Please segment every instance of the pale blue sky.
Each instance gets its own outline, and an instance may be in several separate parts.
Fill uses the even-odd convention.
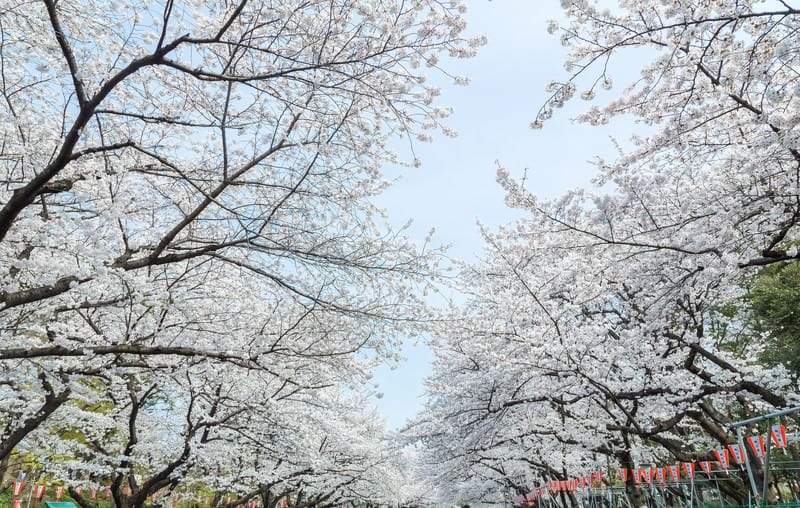
[[[482,241],[476,225],[477,218],[491,226],[511,221],[517,212],[505,208],[502,191],[495,180],[496,160],[516,176],[527,168],[528,188],[541,195],[555,196],[570,188],[587,185],[594,169],[587,161],[598,155],[611,155],[614,151],[609,135],[628,139],[632,125],[618,124],[600,128],[574,124],[569,119],[587,104],[579,100],[556,114],[543,130],[531,130],[529,126],[539,107],[546,99],[545,85],[552,79],[566,77],[562,62],[565,54],[557,35],[547,34],[546,21],[560,17],[560,2],[556,0],[472,0],[467,16],[469,34],[486,34],[489,42],[474,59],[441,62],[453,74],[469,76],[471,83],[468,87],[444,86],[440,102],[456,110],[448,123],[460,133],[455,140],[438,135],[433,143],[416,145],[414,149],[423,162],[421,168],[398,171],[387,169],[388,176],[400,179],[378,202],[389,214],[394,223],[401,224],[413,218],[412,235],[421,242],[432,227],[436,229],[435,241],[452,244],[449,256],[470,260],[482,249]],[[423,345],[409,345],[404,353],[409,359],[394,370],[381,366],[374,379],[384,396],[376,403],[386,417],[389,428],[397,428],[421,408],[423,393],[422,379],[430,372],[431,352]]]

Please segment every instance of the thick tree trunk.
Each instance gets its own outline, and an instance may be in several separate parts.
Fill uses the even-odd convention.
[[[7,479],[8,468],[10,456],[6,456],[1,458],[0,459],[0,493],[1,493],[8,489],[11,485],[12,481],[10,477]]]
[[[117,508],[134,508],[133,499],[131,496],[122,496],[116,503]]]
[[[647,501],[645,495],[636,479],[629,475],[625,484],[625,491],[630,503],[633,508],[647,508]],[[617,453],[622,467],[632,473],[635,468],[634,463],[628,448],[626,448]],[[623,440],[627,445],[627,435],[623,435]]]

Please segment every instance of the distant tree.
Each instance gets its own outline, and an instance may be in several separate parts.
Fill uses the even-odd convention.
[[[780,365],[786,367],[796,380],[800,376],[800,262],[764,267],[747,285],[747,292],[744,296],[747,332],[756,335],[756,339],[752,341],[759,351],[759,358],[768,365],[773,366]]]

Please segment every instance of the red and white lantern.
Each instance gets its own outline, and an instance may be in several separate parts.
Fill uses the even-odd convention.
[[[770,431],[770,435],[772,440],[776,447],[782,449],[787,447],[788,443],[787,439],[786,430],[783,425],[773,425]]]
[[[716,458],[716,460],[720,465],[724,469],[728,469],[730,464],[729,459],[729,454],[728,449],[724,448],[721,449],[713,450],[713,453]]]
[[[672,479],[677,483],[680,479],[680,465],[676,464],[668,467],[668,469],[671,479]]]
[[[33,494],[34,498],[37,502],[42,500],[46,490],[46,486],[44,485],[36,485],[33,490]]]
[[[759,460],[763,465],[765,454],[765,438],[762,436],[750,436],[746,439],[753,453]]]
[[[64,490],[64,486],[56,486],[55,489],[55,496],[56,500],[60,500],[63,495]]]
[[[690,478],[694,478],[696,470],[695,467],[695,463],[691,462],[683,462],[682,465],[683,469],[688,477]]]
[[[737,465],[743,465],[746,461],[746,454],[745,450],[743,446],[738,444],[732,444],[727,446],[730,450],[734,461]]]
[[[19,496],[22,492],[24,488],[25,484],[25,482],[21,481],[15,481],[13,482],[12,483],[12,491],[13,497],[15,497]]]

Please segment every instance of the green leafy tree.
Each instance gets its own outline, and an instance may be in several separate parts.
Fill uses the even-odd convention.
[[[754,336],[762,339],[763,348],[760,352],[759,359],[768,365],[784,365],[796,380],[800,375],[800,263],[792,263],[771,265],[761,269],[748,285],[745,301],[747,305],[747,327]]]

